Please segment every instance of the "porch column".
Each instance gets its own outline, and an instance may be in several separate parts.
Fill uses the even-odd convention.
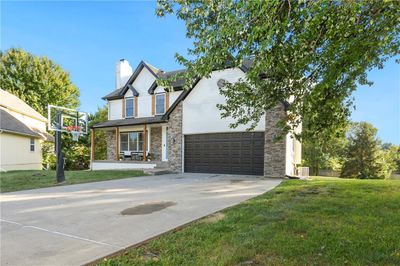
[[[145,123],[144,127],[143,142],[143,161],[147,161],[147,126]]]
[[[92,127],[91,132],[91,161],[92,163],[95,159],[95,131]]]
[[[117,161],[119,161],[119,127],[116,127],[116,136],[115,155]]]

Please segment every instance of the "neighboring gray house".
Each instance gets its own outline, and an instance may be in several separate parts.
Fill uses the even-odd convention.
[[[273,142],[273,138],[277,133],[276,122],[286,114],[284,105],[280,104],[274,109],[268,112],[253,131],[247,133],[245,125],[232,129],[228,125],[235,120],[228,118],[222,119],[217,104],[226,100],[219,92],[218,81],[235,82],[246,75],[246,71],[251,67],[251,61],[247,61],[239,68],[229,68],[212,72],[210,77],[197,80],[190,90],[183,91],[183,80],[178,80],[172,84],[174,89],[169,92],[157,85],[156,79],[174,75],[177,71],[165,72],[145,62],[140,62],[134,72],[127,61],[121,60],[117,63],[116,90],[103,97],[107,102],[109,108],[108,121],[92,126],[94,132],[101,129],[107,131],[107,161],[95,161],[95,142],[92,151],[92,169],[116,169],[153,168],[159,165],[167,167],[176,172],[220,173],[260,175],[278,177],[295,174],[295,166],[301,161],[301,145],[288,135],[280,142]]]

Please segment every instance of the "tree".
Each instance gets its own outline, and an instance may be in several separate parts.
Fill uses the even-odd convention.
[[[69,73],[65,72],[59,65],[46,57],[39,57],[31,54],[21,49],[11,48],[4,53],[0,51],[0,80],[1,88],[17,96],[41,114],[47,117],[47,105],[49,104],[62,106],[72,108],[78,107],[79,103],[79,91],[77,87],[73,85],[70,79]]]
[[[11,48],[4,53],[0,51],[0,80],[1,88],[15,95],[24,101],[34,109],[43,115],[47,117],[47,108],[48,104],[57,105],[72,108],[77,108],[79,104],[79,90],[72,82],[68,73],[61,68],[62,67],[46,57],[41,57],[33,55],[21,49]],[[65,169],[72,169],[87,167],[89,154],[88,149],[88,143],[86,139],[82,138],[77,142],[72,141],[68,133],[62,133],[63,151],[65,158]],[[55,168],[55,162],[54,147],[53,143],[44,143],[42,151],[43,155],[43,163],[49,165],[50,168]]]
[[[325,131],[312,135],[307,132],[309,129],[309,124],[306,120],[303,124],[303,131],[307,137],[303,138],[302,147],[302,154],[303,164],[310,167],[310,175],[319,175],[319,169],[328,169],[340,172],[344,161],[344,155],[348,142],[346,134],[348,126],[336,129],[336,131]]]
[[[346,159],[344,163],[341,175],[343,177],[348,177],[364,179],[369,178],[386,178],[390,177],[391,173],[394,169],[395,164],[393,162],[394,159],[382,150],[380,140],[376,137],[377,129],[367,122],[361,122],[357,123],[353,123],[348,134],[349,143],[345,157]]]
[[[78,141],[73,141],[69,133],[63,133],[63,151],[65,158],[65,169],[70,170],[88,169],[90,161],[90,155],[91,133],[89,133],[80,137]],[[95,159],[102,160],[106,159],[107,152],[106,133],[100,130],[96,131],[95,138],[96,148]],[[104,106],[98,108],[94,114],[89,114],[88,121],[88,128],[95,124],[107,121],[108,119],[108,106]]]
[[[314,134],[318,132],[334,130],[344,125],[349,115],[352,104],[350,97],[357,84],[369,84],[365,72],[375,67],[382,68],[385,61],[389,58],[399,54],[400,40],[400,1],[372,1],[368,0],[354,1],[325,0],[313,1],[276,0],[264,1],[208,1],[158,0],[157,15],[174,14],[186,23],[187,37],[193,39],[193,48],[188,50],[188,59],[177,53],[176,60],[189,70],[183,74],[188,87],[198,77],[207,77],[214,70],[222,68],[227,65],[239,67],[245,59],[253,59],[253,65],[247,72],[246,78],[232,84],[226,83],[221,92],[227,99],[226,103],[219,106],[222,112],[222,117],[232,116],[237,121],[230,126],[235,127],[241,124],[249,124],[249,128],[254,127],[266,110],[273,108],[279,102],[290,100],[289,114],[280,125],[288,125],[287,129],[292,130],[306,118],[310,124],[309,133]]]
[[[400,146],[394,145],[390,143],[385,143],[383,144],[382,145],[382,149],[386,154],[387,158],[391,158],[391,160],[389,160],[393,162],[393,164],[391,167],[395,173],[400,173]]]
[[[107,157],[107,152],[106,133],[101,130],[97,130],[95,134],[95,141],[96,145],[95,149],[96,149],[95,155],[97,160],[105,160]],[[89,116],[89,126],[103,122],[107,121],[108,119],[108,106],[106,105],[98,108],[95,114]],[[89,136],[90,138],[90,133]]]

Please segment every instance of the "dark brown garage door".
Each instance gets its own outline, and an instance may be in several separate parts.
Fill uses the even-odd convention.
[[[185,159],[184,164],[185,172],[210,173],[242,174],[259,175],[263,175],[264,153],[264,132],[242,132],[238,133],[219,133],[211,134],[185,135],[184,155]]]

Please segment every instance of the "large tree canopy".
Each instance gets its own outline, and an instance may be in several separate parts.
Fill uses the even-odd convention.
[[[170,13],[185,21],[187,29],[187,37],[193,39],[193,48],[188,50],[188,59],[177,53],[176,59],[189,70],[184,74],[189,84],[197,77],[208,76],[212,71],[223,67],[228,63],[234,66],[240,66],[243,60],[250,58],[254,60],[253,66],[247,73],[247,80],[242,80],[234,84],[227,84],[220,92],[228,98],[226,104],[219,106],[223,117],[230,116],[236,119],[234,126],[241,124],[255,125],[266,110],[271,108],[279,101],[290,101],[289,114],[286,122],[292,130],[306,117],[310,126],[308,132],[314,133],[339,127],[346,122],[353,104],[350,96],[358,84],[369,84],[366,75],[367,71],[375,67],[381,68],[387,59],[399,54],[400,34],[400,1],[365,0],[355,1],[337,1],[333,0],[305,1],[296,0],[242,1],[158,0],[157,15],[162,16]]]
[[[41,57],[35,56],[21,49],[11,48],[4,53],[0,51],[0,84],[1,88],[17,96],[24,101],[41,114],[46,116],[47,106],[49,104],[57,105],[67,107],[76,108],[79,104],[79,91],[77,87],[73,85],[70,79],[69,73],[65,72],[60,66],[46,57]]]

